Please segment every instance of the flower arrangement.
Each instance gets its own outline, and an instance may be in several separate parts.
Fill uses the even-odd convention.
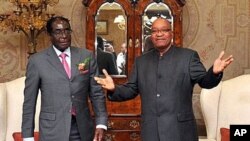
[[[80,73],[80,74],[84,74],[88,72],[90,70],[86,70],[88,64],[91,59],[90,57],[87,58],[83,60],[85,61],[83,61],[78,64],[77,65],[78,69]]]

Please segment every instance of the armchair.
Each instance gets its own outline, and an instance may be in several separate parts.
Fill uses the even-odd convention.
[[[25,77],[22,77],[15,80],[8,82],[4,83],[0,83],[0,133],[0,141],[13,141],[12,133],[16,132],[21,132],[22,111],[22,106],[24,98],[23,93],[24,87]],[[35,131],[38,131],[38,115],[40,111],[40,95],[39,93],[38,100],[36,110],[35,127]]]
[[[229,128],[230,124],[250,124],[250,75],[242,75],[235,78],[229,80],[223,81],[216,87],[212,89],[202,89],[200,97],[201,108],[203,115],[206,127],[207,135],[207,139],[200,139],[200,141],[220,141],[225,139],[221,137],[221,131],[225,133],[225,128]]]

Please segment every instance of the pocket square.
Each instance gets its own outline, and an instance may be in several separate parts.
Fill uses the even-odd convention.
[[[87,74],[89,71],[90,70],[79,70],[80,74]]]

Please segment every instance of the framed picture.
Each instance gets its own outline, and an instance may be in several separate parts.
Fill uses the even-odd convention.
[[[97,34],[101,35],[105,35],[108,34],[108,22],[105,20],[101,20],[103,21],[97,21],[96,26],[96,30]]]

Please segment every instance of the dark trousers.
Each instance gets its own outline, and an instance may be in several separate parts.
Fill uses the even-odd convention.
[[[76,117],[72,115],[71,126],[70,134],[69,139],[69,141],[81,141],[80,135],[77,124],[76,119]]]

